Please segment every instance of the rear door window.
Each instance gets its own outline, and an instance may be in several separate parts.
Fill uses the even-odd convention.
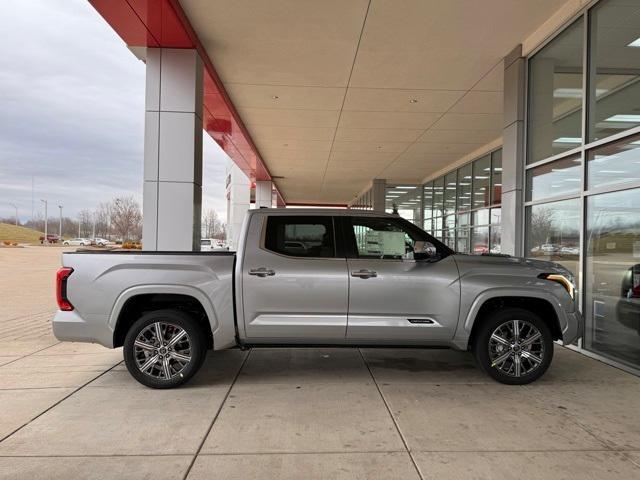
[[[269,216],[267,222],[264,245],[267,250],[284,255],[298,257],[330,258],[335,256],[335,240],[332,216]]]

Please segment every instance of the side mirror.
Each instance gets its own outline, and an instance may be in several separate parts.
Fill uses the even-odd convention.
[[[413,258],[416,260],[426,260],[431,259],[435,257],[437,253],[436,247],[432,243],[425,241],[415,241],[414,247]]]

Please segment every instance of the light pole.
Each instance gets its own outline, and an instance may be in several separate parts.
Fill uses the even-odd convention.
[[[41,203],[42,201],[44,203],[45,211],[44,232],[44,236],[43,245],[48,245],[48,225],[47,227],[48,221],[48,204],[47,200],[41,199]]]
[[[15,226],[18,226],[18,208],[16,204],[10,203],[9,204],[14,207],[15,211]]]
[[[62,242],[62,222],[63,218],[62,214],[63,210],[63,206],[62,205],[58,205],[60,215],[59,220],[59,236],[58,241],[61,242]]]

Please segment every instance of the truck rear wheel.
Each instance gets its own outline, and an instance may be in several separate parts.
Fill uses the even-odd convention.
[[[547,325],[541,318],[530,311],[518,308],[506,308],[496,312],[481,324],[474,341],[473,350],[477,362],[482,369],[490,376],[501,383],[513,385],[521,385],[531,383],[543,375],[550,365],[553,355],[553,337]]]
[[[144,315],[133,324],[127,333],[124,342],[124,358],[126,366],[131,375],[139,382],[148,387],[155,388],[174,388],[187,382],[200,368],[204,360],[207,348],[204,335],[196,321],[187,314],[177,310],[157,310]]]

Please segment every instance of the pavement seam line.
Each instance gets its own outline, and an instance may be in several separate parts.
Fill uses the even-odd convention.
[[[186,480],[190,473],[206,441],[212,430],[214,425],[222,410],[229,396],[232,389],[240,375],[253,349],[251,349],[244,358],[239,367],[223,399],[208,428],[203,437],[203,438],[185,472],[182,480]]]
[[[25,355],[19,357],[14,360],[4,364],[0,366],[0,368],[6,366],[23,359],[45,350],[61,343],[63,342],[58,341],[58,342],[35,351]]]
[[[114,368],[122,363],[122,360],[111,367],[104,371],[99,374],[77,388],[53,404],[48,407],[37,415],[22,425],[0,439],[0,444],[46,413],[53,409],[61,403],[69,398],[80,390],[87,386],[91,383],[112,370]]]
[[[357,349],[361,357],[364,364],[367,369],[376,388],[395,427],[397,432],[400,437],[406,451],[420,479],[424,480],[424,477],[408,446],[408,444],[402,432],[398,423],[395,418],[385,397],[375,377],[360,348],[358,347]]]

